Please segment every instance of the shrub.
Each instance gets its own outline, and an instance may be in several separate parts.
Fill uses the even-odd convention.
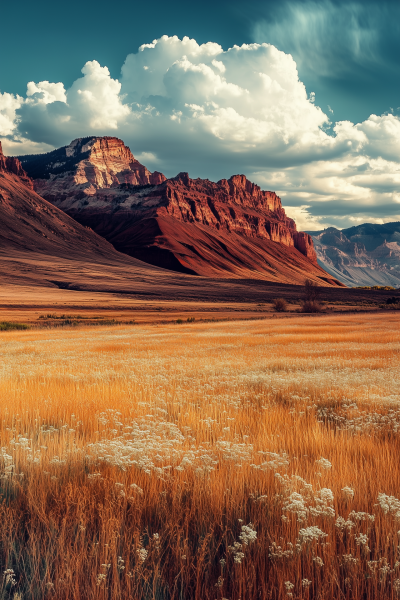
[[[278,298],[273,300],[273,306],[276,312],[285,312],[287,309],[287,302],[282,298]]]
[[[309,279],[306,279],[305,284],[305,301],[307,301],[316,302],[319,298],[321,293],[321,289],[319,285]]]
[[[318,313],[322,312],[322,308],[320,304],[317,301],[313,300],[305,300],[302,305],[301,310],[301,312],[306,313]]]
[[[31,328],[27,325],[22,323],[15,322],[11,322],[3,321],[5,322],[0,322],[0,331],[21,330],[26,330]]]
[[[196,322],[195,321],[195,317],[189,317],[188,319],[187,317],[187,322],[190,323]]]

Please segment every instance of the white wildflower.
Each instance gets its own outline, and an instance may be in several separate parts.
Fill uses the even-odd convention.
[[[8,569],[4,571],[3,578],[4,580],[6,585],[8,585],[8,584],[12,586],[16,585],[15,574],[14,570],[12,569]]]
[[[351,488],[349,487],[345,487],[341,489],[343,497],[347,500],[352,500],[354,497],[354,490]]]
[[[356,521],[368,521],[372,523],[375,521],[375,515],[371,515],[367,513],[363,512],[359,512],[351,511],[348,517],[348,518],[353,520]]]
[[[332,468],[332,465],[330,461],[329,460],[322,457],[320,459],[315,461],[318,466],[319,464],[319,467],[325,470],[328,470]]]
[[[87,476],[90,481],[93,482],[103,479],[101,473],[97,472],[93,473],[87,475],[89,476]]]
[[[291,593],[295,586],[294,585],[294,584],[289,581],[286,581],[284,585],[285,585],[286,591],[288,597],[292,597],[293,594]]]
[[[117,565],[118,571],[122,572],[125,568],[124,563],[124,559],[123,561],[122,557],[118,557]]]
[[[359,559],[355,557],[354,558],[351,553],[346,555],[346,554],[342,556],[342,560],[343,564],[347,565],[354,566],[359,562]]]
[[[343,517],[339,516],[336,521],[335,524],[336,527],[341,530],[347,529],[349,531],[356,525],[352,522],[354,521],[348,520],[346,521]]]
[[[243,559],[245,555],[244,554],[241,550],[242,548],[242,544],[238,542],[234,542],[233,546],[228,546],[228,550],[233,553],[234,562],[240,564]]]
[[[248,545],[256,541],[257,537],[257,533],[254,529],[252,523],[250,523],[246,526],[247,525],[242,525],[241,530],[241,532],[239,536],[240,541],[245,545]]]
[[[335,518],[335,509],[330,505],[334,502],[334,497],[332,491],[327,488],[323,488],[315,494],[314,499],[316,503],[316,507],[310,507],[310,513],[314,516],[321,516],[331,518]]]
[[[365,551],[368,552],[369,552],[368,541],[368,536],[365,534],[360,533],[354,537],[357,545],[360,546],[362,546]]]
[[[285,551],[280,545],[279,547],[275,541],[269,548],[269,558],[277,560],[278,559],[288,559],[293,557],[294,553],[293,548],[293,544],[289,542],[287,544],[287,548]]]
[[[285,502],[283,506],[283,510],[297,515],[298,521],[301,522],[305,521],[307,518],[309,510],[302,495],[296,492],[292,492]]]
[[[301,545],[310,543],[315,540],[316,541],[322,540],[324,538],[328,535],[322,531],[316,526],[311,526],[306,528],[300,529],[298,539]]]
[[[136,552],[137,552],[139,560],[143,563],[146,559],[148,555],[148,551],[147,550],[143,548],[139,548]]]
[[[141,488],[137,485],[133,483],[133,484],[130,485],[130,488],[137,493],[141,495],[143,494],[143,489]]]
[[[281,454],[270,452],[260,452],[260,454],[264,454],[268,456],[269,460],[268,460],[260,465],[251,465],[252,467],[263,471],[268,470],[272,470],[277,471],[288,467],[290,463],[288,455],[284,452],[280,453]]]
[[[393,496],[389,496],[380,492],[378,495],[378,503],[385,514],[389,514],[393,515],[396,519],[400,519],[400,500],[399,500]]]

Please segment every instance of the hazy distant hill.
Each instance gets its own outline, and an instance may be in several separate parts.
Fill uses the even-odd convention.
[[[370,285],[391,285],[400,288],[400,222],[394,222],[380,225],[367,223],[342,230],[331,227],[321,231],[309,231],[308,233],[312,236],[319,264],[327,271],[349,286]]]

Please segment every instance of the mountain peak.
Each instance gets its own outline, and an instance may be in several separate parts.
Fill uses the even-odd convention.
[[[133,156],[129,148],[118,138],[106,136],[102,137],[90,136],[75,139],[68,145],[46,154],[22,156],[18,157],[30,176],[36,180],[42,180],[42,187],[46,187],[46,181],[58,181],[64,190],[69,187],[78,186],[86,194],[93,195],[97,189],[118,187],[122,184],[141,185],[161,183],[166,179],[164,175],[158,172],[152,173]]]

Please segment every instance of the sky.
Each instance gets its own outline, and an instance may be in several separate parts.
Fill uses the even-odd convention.
[[[0,27],[2,50],[0,65],[0,137],[5,153],[12,155],[45,152],[87,135],[109,135],[120,137],[149,169],[163,171],[168,177],[187,170],[191,176],[217,180],[241,172],[264,188],[278,192],[285,208],[301,229],[316,230],[331,226],[342,228],[365,222],[381,223],[400,220],[400,5],[398,0],[365,0],[358,2],[335,0],[229,0],[144,2],[73,0],[64,5],[44,0],[33,3],[24,0],[3,6]]]

